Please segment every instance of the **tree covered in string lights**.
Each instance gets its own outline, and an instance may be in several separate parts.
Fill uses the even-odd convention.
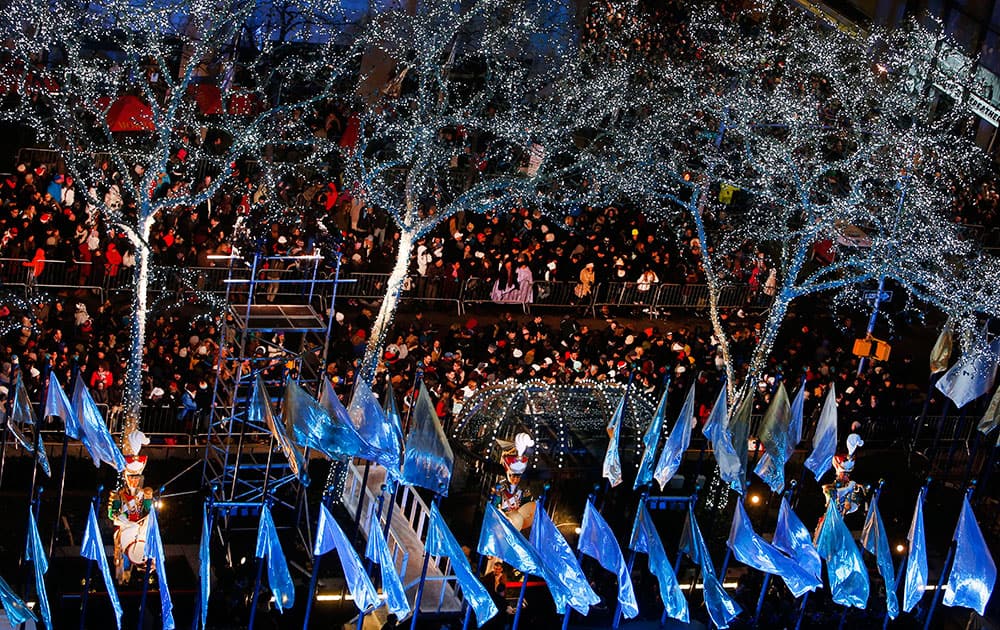
[[[968,113],[960,102],[947,109],[936,103],[922,77],[932,77],[936,36],[914,25],[898,31],[851,35],[784,4],[762,3],[745,12],[726,17],[712,8],[694,12],[689,28],[699,48],[697,60],[655,65],[642,100],[645,113],[637,122],[636,134],[618,137],[617,162],[628,195],[660,202],[680,225],[693,225],[698,241],[690,251],[699,259],[710,290],[709,315],[725,361],[730,393],[748,394],[760,379],[791,305],[804,296],[828,292],[858,295],[857,286],[873,287],[883,278],[893,281],[913,299],[958,316],[998,312],[996,282],[1000,277],[996,261],[968,242],[947,214],[956,190],[984,166],[982,153],[970,142],[963,123]],[[729,335],[719,309],[720,294],[729,285],[746,279],[732,274],[738,258],[767,270],[757,278],[768,305],[762,334],[744,374],[739,372],[729,352]],[[721,203],[735,190],[738,204]]]
[[[290,49],[264,31],[276,22],[261,19],[255,1],[210,2],[206,1],[138,3],[114,0],[80,4],[75,2],[39,3],[14,0],[6,6],[0,68],[6,94],[2,117],[33,128],[39,139],[56,151],[85,198],[89,211],[100,215],[110,231],[124,234],[135,251],[134,300],[123,405],[128,421],[138,422],[141,388],[143,347],[151,290],[157,271],[152,263],[151,236],[154,225],[200,205],[223,191],[233,191],[259,201],[267,197],[268,184],[295,165],[270,160],[278,147],[299,147],[301,155],[312,156],[318,140],[308,131],[300,114],[305,107],[331,92],[336,69],[325,61],[322,47]],[[245,166],[254,162],[262,173],[251,189]],[[251,39],[255,47],[248,50],[241,44]],[[251,25],[255,38],[247,37]]]
[[[554,217],[598,191],[588,174],[601,157],[602,138],[626,94],[629,75],[586,64],[578,52],[578,37],[572,29],[571,6],[560,2],[525,3],[513,0],[478,0],[463,3],[413,2],[410,10],[381,14],[357,38],[364,55],[357,94],[358,141],[345,152],[346,181],[370,208],[388,215],[399,231],[395,262],[385,288],[385,297],[376,316],[361,369],[362,378],[373,378],[418,239],[437,227],[468,213],[502,213],[518,207],[537,208]],[[380,67],[386,78],[375,81]]]

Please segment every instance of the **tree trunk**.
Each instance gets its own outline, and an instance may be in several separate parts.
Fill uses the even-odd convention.
[[[130,240],[135,249],[136,262],[132,279],[133,295],[133,310],[130,325],[129,354],[127,364],[127,371],[125,375],[122,407],[125,415],[125,434],[139,427],[142,395],[142,367],[147,315],[150,258],[148,244],[153,218],[149,217],[141,222],[138,233],[130,233]]]
[[[719,343],[719,348],[724,364],[726,379],[727,398],[731,405],[735,402],[735,368],[732,361],[727,333],[722,324],[718,307],[719,293],[718,279],[715,274],[713,261],[709,249],[709,245],[702,215],[701,214],[707,188],[699,193],[697,203],[689,204],[689,210],[695,223],[697,232],[701,245],[702,262],[709,294],[709,316],[713,331]]]
[[[370,384],[373,382],[378,364],[385,346],[385,337],[391,327],[398,307],[399,297],[407,276],[416,233],[404,227],[401,231],[395,264],[385,286],[385,295],[373,325],[366,350],[359,373],[359,378],[363,379]]]
[[[792,290],[788,287],[782,287],[781,291],[776,296],[764,325],[763,334],[752,356],[745,380],[740,390],[741,394],[745,396],[753,390],[760,378],[768,358],[771,354],[775,342],[792,300]]]

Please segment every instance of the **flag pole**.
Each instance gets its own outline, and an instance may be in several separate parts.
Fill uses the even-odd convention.
[[[515,615],[511,630],[518,630],[520,619],[529,576],[526,574],[522,574],[522,582],[519,593]],[[543,509],[546,494],[550,487],[550,484],[544,484],[542,492],[537,500],[536,513],[538,509]]]
[[[617,601],[612,627],[615,630],[619,627],[623,611],[621,602]],[[630,575],[633,569],[636,556],[636,552],[634,548],[630,548],[627,563],[627,574]],[[649,485],[645,484],[638,503],[637,512],[641,510],[649,495]]]
[[[902,581],[905,568],[907,564],[907,557],[905,554],[901,559],[900,564],[896,572],[894,582],[892,586],[893,590],[897,591]],[[924,485],[919,492],[918,496],[923,500],[931,482],[931,477],[927,477]],[[883,616],[883,630],[886,628],[889,622],[888,608]],[[890,585],[886,585],[887,591]]]
[[[57,498],[57,512],[55,522],[50,539],[49,552],[51,557],[57,538],[62,515],[62,510],[65,484],[66,472],[68,461],[68,447],[69,437],[66,431],[66,420],[62,419],[64,423],[60,478],[59,487]],[[71,381],[75,381],[79,367],[74,359],[71,371]],[[55,377],[50,374],[50,379]],[[74,414],[76,410],[71,410]]]
[[[562,630],[567,630],[569,623],[571,614],[573,609],[569,606],[567,606],[563,619],[562,626],[561,625]],[[597,491],[600,486],[599,484],[595,484],[594,488],[588,496],[588,502],[593,503],[596,497]],[[577,559],[579,563],[582,559],[583,555],[578,540]]]
[[[207,523],[207,530],[210,546],[211,533],[213,525],[214,515],[213,499],[216,488],[214,484],[205,502],[206,517]],[[197,608],[193,617],[192,626],[192,630],[198,630],[199,625],[205,626],[207,619],[202,619],[201,608],[201,592],[200,583],[203,578],[199,575],[199,588],[197,592],[195,600]]]
[[[255,558],[257,567],[251,604],[250,615],[248,626],[248,630],[253,630],[259,601],[259,594],[263,576],[265,558],[257,558],[255,552]],[[269,501],[265,489],[261,505],[260,512],[262,518],[263,514],[263,510],[269,507]],[[258,523],[258,538],[259,536],[260,526]],[[267,562],[272,561],[268,555]]]
[[[45,448],[41,439],[41,423],[43,418],[36,418],[35,426],[33,428],[33,432],[32,441],[34,445],[32,475],[29,497],[31,498],[33,504],[37,482],[37,472],[39,457],[39,448]],[[43,367],[43,383],[47,383],[47,379],[50,371],[50,367],[47,362]],[[42,388],[43,393],[42,400],[44,414],[45,391],[45,387]],[[37,509],[35,516],[37,522]]]
[[[678,549],[676,558],[673,567],[675,577],[678,573],[683,559],[683,551]],[[697,499],[699,489],[696,485],[696,491],[688,498],[688,507],[689,513]],[[664,609],[660,619],[660,627],[666,626],[668,617],[668,613],[664,602]],[[679,581],[678,582],[678,588],[680,588]],[[728,563],[728,555],[726,561]]]
[[[92,576],[92,572],[95,561],[88,558],[83,591],[81,595],[80,620],[79,630],[86,630],[86,614]],[[92,503],[96,511],[99,505],[101,493],[103,492],[103,485],[98,486],[97,493],[92,499]],[[102,548],[99,553],[104,553]]]
[[[471,619],[472,608],[468,603],[468,601],[463,598],[464,617],[463,621],[462,630],[467,630]],[[476,570],[476,577],[480,578],[483,571],[483,567],[485,558],[484,554],[478,554],[478,558]],[[488,497],[487,505],[493,502],[494,497],[496,496],[495,493],[491,493],[489,499]]]
[[[401,483],[386,483],[391,488],[389,505],[387,509],[385,525],[383,527],[383,535],[388,539],[391,522]],[[413,390],[415,392],[421,381],[423,376],[423,362],[418,362],[416,368],[414,379]],[[386,406],[390,402],[388,397],[394,395],[391,385],[391,379],[387,379],[387,385]],[[407,410],[407,417],[405,425],[409,424],[410,418],[413,408],[413,403]],[[387,470],[387,481],[389,477]]]
[[[13,411],[13,403],[16,396],[16,392],[10,392],[7,400],[5,406],[4,420],[2,430],[2,440],[0,440],[0,487],[2,485],[5,468],[7,446],[10,429],[10,417]],[[15,354],[12,358],[14,370],[19,370],[18,359]]]
[[[938,583],[922,630],[929,630],[935,610],[943,594],[944,587],[949,581],[957,545],[953,535]],[[965,498],[970,500],[976,488],[976,480],[972,480],[965,492]]]
[[[410,627],[410,630],[416,630],[422,596],[426,580],[426,576],[429,564],[430,554],[427,550],[425,545],[424,558],[413,610]],[[440,494],[435,493],[432,502],[435,505],[440,505]]]
[[[373,528],[380,527],[380,519],[385,497],[386,484],[383,484],[378,499],[378,504],[376,510],[371,512],[369,528],[369,539]],[[363,630],[364,620],[367,613],[359,609],[357,630]],[[365,574],[370,576],[373,563],[371,559],[366,556],[364,564]],[[303,626],[303,630],[308,630],[308,618]]]
[[[760,617],[767,592],[768,591],[772,575],[769,573],[764,573],[761,590],[758,599],[752,623],[754,627],[758,626]],[[786,500],[790,501],[794,497],[797,483],[794,479],[789,484],[789,488],[784,491],[783,496]],[[725,578],[722,574],[721,579],[724,584]]]

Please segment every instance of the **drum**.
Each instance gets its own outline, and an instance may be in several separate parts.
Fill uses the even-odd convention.
[[[123,554],[133,563],[139,565],[143,565],[146,560],[145,543],[146,545],[146,529],[147,519],[144,518],[137,522],[133,522],[128,520],[122,516],[115,518],[115,523],[119,528],[119,543]]]

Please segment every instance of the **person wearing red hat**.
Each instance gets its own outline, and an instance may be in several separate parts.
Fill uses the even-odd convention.
[[[143,486],[143,474],[148,456],[136,455],[129,455],[125,457],[126,464],[124,477],[125,481],[124,487],[111,493],[108,516],[115,524],[114,545],[114,559],[116,579],[121,584],[129,580],[133,563],[140,562],[144,555],[145,519],[152,507],[153,493],[151,488]]]
[[[513,444],[507,443],[507,448],[502,452],[501,460],[506,472],[506,479],[494,486],[493,503],[516,528],[521,531],[530,528],[533,522],[536,506],[529,488],[521,484],[521,479],[528,466],[528,458],[524,453],[527,448],[534,446],[534,442],[528,433],[518,433]]]

